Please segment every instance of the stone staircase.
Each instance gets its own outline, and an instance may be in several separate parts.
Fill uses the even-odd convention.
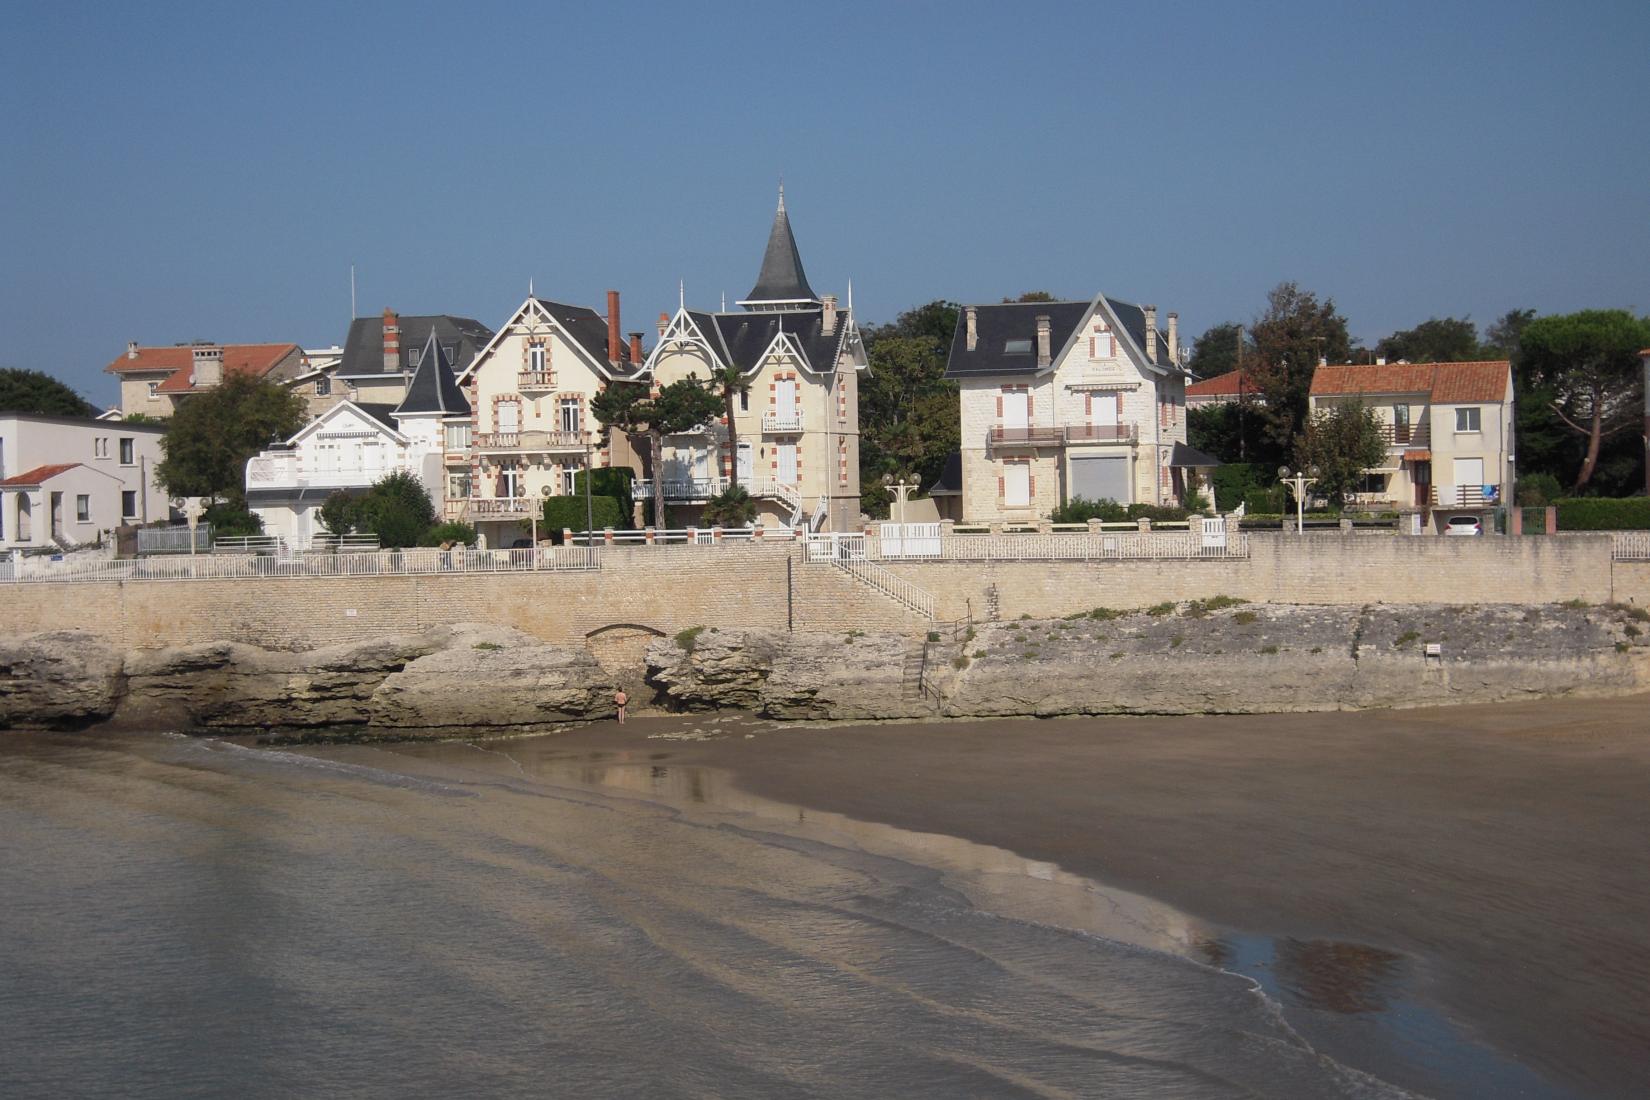
[[[908,643],[903,657],[901,688],[901,698],[905,700],[919,699],[923,693],[922,679],[926,661],[927,641]]]

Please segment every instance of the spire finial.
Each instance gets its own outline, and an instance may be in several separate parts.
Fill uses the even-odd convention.
[[[721,312],[726,313],[727,311],[727,302],[726,293],[724,290],[721,294]]]
[[[529,296],[530,298],[534,297],[534,282],[532,277],[530,275],[529,286]]]
[[[785,203],[783,177],[782,172],[779,179],[778,196],[778,213],[785,213]]]
[[[847,307],[851,315],[853,308],[853,283],[850,277],[847,286]]]
[[[685,309],[685,280],[679,278],[679,309]]]

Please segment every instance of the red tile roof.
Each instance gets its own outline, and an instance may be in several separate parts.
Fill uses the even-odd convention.
[[[165,393],[184,393],[193,390],[192,370],[194,357],[193,345],[137,348],[135,356],[125,353],[105,367],[111,373],[171,371],[170,375],[157,386],[157,391]],[[244,345],[221,345],[224,376],[243,373],[261,377],[293,352],[301,350],[296,343],[272,343]]]
[[[1495,403],[1507,399],[1510,385],[1510,362],[1500,361],[1369,365],[1324,365],[1315,370],[1310,393],[1315,396],[1350,394],[1425,394],[1437,403]]]
[[[0,487],[12,488],[37,486],[55,476],[82,465],[79,463],[43,465],[15,476],[0,481]]]
[[[1239,382],[1241,374],[1243,382],[1242,390],[1249,393],[1257,393],[1254,379],[1244,372],[1235,370],[1187,385],[1186,390],[1187,397],[1212,396],[1236,396],[1240,393]]]

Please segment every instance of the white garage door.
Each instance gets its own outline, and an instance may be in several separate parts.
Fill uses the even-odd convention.
[[[1107,499],[1122,503],[1132,503],[1129,481],[1128,458],[1124,456],[1097,456],[1093,457],[1074,457],[1071,461],[1070,497],[1074,499],[1097,500]]]

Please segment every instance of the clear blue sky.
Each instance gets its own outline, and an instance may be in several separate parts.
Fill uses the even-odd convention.
[[[1253,318],[1272,285],[1286,278],[1333,298],[1366,343],[1437,314],[1488,321],[1510,308],[1650,307],[1650,3],[885,4],[108,4],[11,2],[0,13],[0,365],[46,369],[103,403],[116,394],[102,368],[129,340],[341,343],[349,314],[349,266],[356,263],[359,311],[449,312],[501,324],[528,289],[601,309],[607,287],[623,291],[626,330],[676,306],[678,278],[699,307],[742,296],[754,280],[781,172],[806,268],[817,292],[842,292],[852,278],[860,320],[876,322],[933,298],[983,302],[1037,287],[1080,298],[1097,291],[1180,311],[1187,339],[1220,320]]]

